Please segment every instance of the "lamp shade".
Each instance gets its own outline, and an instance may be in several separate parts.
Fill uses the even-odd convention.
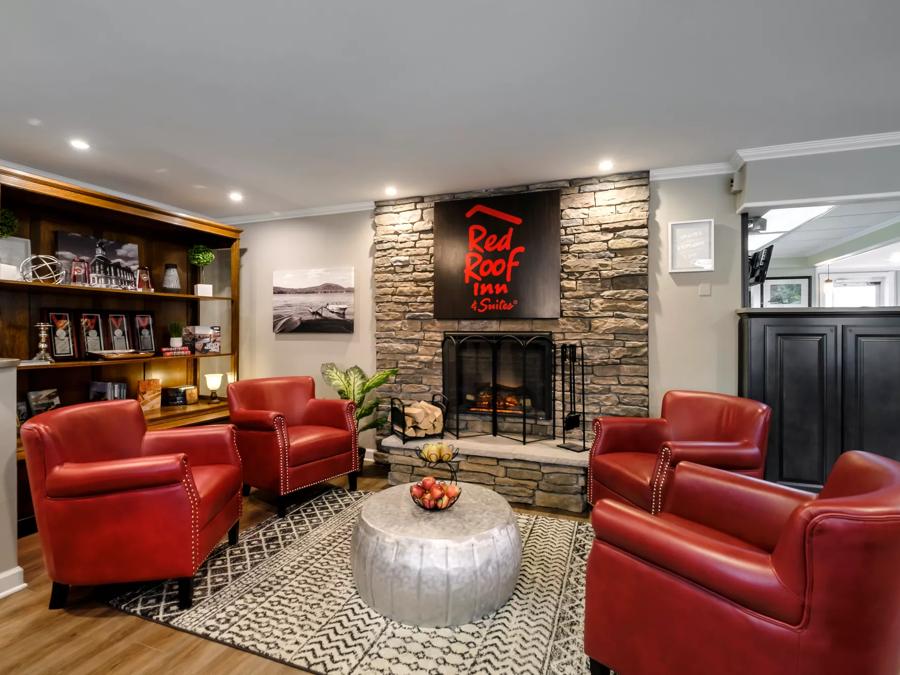
[[[223,378],[223,373],[209,373],[205,375],[206,384],[209,390],[213,391],[217,391],[221,386]]]

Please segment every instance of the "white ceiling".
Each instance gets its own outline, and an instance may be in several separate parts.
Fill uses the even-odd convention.
[[[900,269],[900,242],[895,242],[885,246],[844,258],[830,265],[829,269],[838,271],[843,270],[879,270],[879,271]]]
[[[839,205],[782,236],[774,240],[773,260],[788,258],[805,258],[862,235],[867,232],[900,222],[900,201],[879,201],[874,202]]]
[[[383,198],[386,183],[396,184],[401,195],[452,191],[593,174],[600,158],[613,157],[618,171],[726,161],[733,149],[900,130],[899,48],[900,4],[897,0],[757,0],[737,3],[718,0],[559,1],[531,0],[427,2],[413,1],[196,0],[192,2],[117,0],[3,0],[0,29],[0,158],[221,218]],[[77,134],[93,144],[90,152],[76,153],[65,142]],[[224,197],[231,188],[245,192],[245,203],[234,206]]]

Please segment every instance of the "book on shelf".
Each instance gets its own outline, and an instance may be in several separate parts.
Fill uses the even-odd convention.
[[[178,356],[190,355],[192,353],[189,347],[165,347],[160,350],[161,355],[165,357]]]
[[[157,379],[148,379],[138,381],[138,400],[144,412],[159,410],[161,406],[161,380]]]
[[[92,381],[89,386],[88,401],[122,400],[127,398],[127,384],[123,382]]]

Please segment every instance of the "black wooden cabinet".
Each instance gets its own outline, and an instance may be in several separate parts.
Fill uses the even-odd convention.
[[[749,309],[740,311],[740,394],[767,403],[773,411],[765,476],[770,480],[805,488],[815,488],[822,485],[838,456],[846,450],[862,449],[900,460],[900,310]]]

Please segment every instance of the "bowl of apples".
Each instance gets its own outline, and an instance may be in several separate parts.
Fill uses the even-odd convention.
[[[439,481],[431,476],[427,476],[414,485],[410,486],[411,499],[420,507],[426,510],[444,510],[449,508],[458,500],[462,490],[457,483]]]

